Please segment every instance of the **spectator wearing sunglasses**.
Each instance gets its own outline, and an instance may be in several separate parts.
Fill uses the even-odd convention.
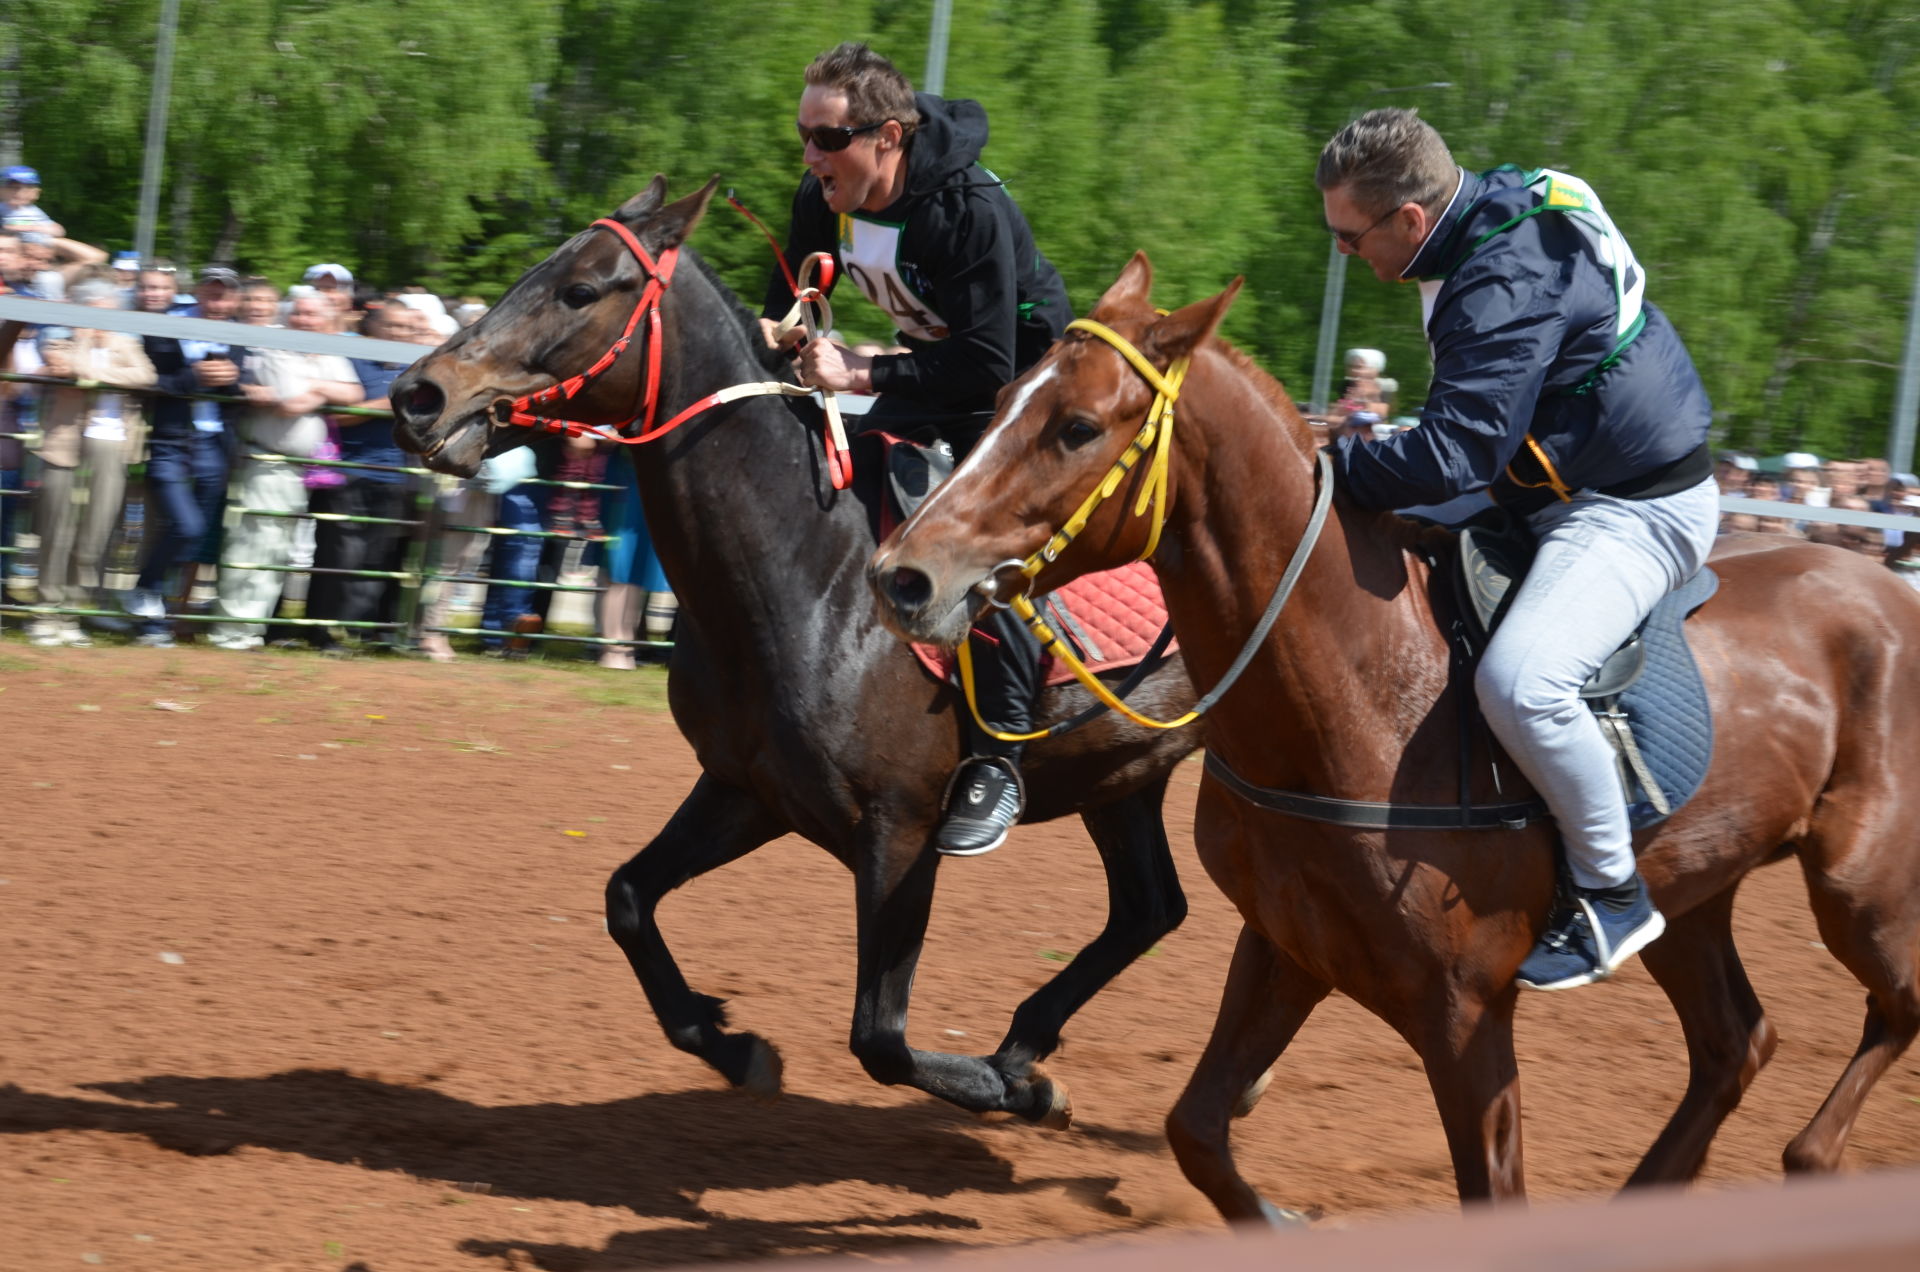
[[[905,352],[859,355],[822,339],[798,350],[799,374],[805,384],[879,396],[864,425],[902,435],[941,439],[960,457],[977,441],[990,419],[995,394],[1041,357],[1072,317],[1060,274],[1035,245],[1029,226],[1001,180],[979,163],[990,130],[981,105],[914,92],[904,74],[864,44],[845,43],[818,56],[806,70],[796,121],[808,170],[794,199],[786,253],[790,268],[815,251],[831,254],[836,270],[887,315]],[[941,851],[954,855],[982,854],[1001,844],[1024,804],[1018,765],[1021,747],[977,734],[951,788],[948,812],[935,835]],[[975,646],[980,709],[1001,733],[1029,731],[1040,655],[1027,630],[1006,610],[982,622],[996,644]],[[769,284],[762,323],[770,339],[794,300],[784,275],[776,273]]]

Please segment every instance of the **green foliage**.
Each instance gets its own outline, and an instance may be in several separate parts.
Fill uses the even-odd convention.
[[[1137,247],[1153,256],[1162,303],[1183,304],[1248,276],[1226,332],[1302,392],[1311,368],[1328,252],[1311,168],[1322,141],[1361,110],[1417,105],[1471,168],[1509,161],[1566,168],[1594,184],[1650,272],[1649,295],[1676,319],[1708,384],[1726,439],[1765,450],[1878,451],[1883,444],[1920,231],[1920,27],[1909,0],[1704,0],[1688,5],[1619,0],[954,0],[946,93],[980,99],[994,123],[986,162],[1012,189],[1084,311]],[[715,174],[780,232],[801,167],[791,123],[804,62],[839,39],[869,39],[917,81],[924,68],[932,0],[856,0],[817,6],[774,0],[530,0],[503,6],[432,0],[226,0],[181,6],[158,248],[191,263],[220,259],[287,282],[313,260],[341,259],[372,280],[494,295],[565,236],[665,172],[678,193]],[[45,204],[81,238],[119,248],[133,236],[159,0],[10,0],[0,16],[0,131],[49,177]],[[1428,363],[1414,295],[1350,265],[1339,343],[1382,347],[1408,407],[1417,406]],[[764,241],[740,218],[717,204],[696,243],[748,303],[757,304],[771,269]],[[841,289],[843,327],[880,336],[886,319]]]

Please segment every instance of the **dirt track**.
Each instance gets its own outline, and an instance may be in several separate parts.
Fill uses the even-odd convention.
[[[823,852],[789,839],[689,887],[663,906],[663,923],[691,980],[784,1050],[788,1095],[773,1107],[752,1104],[665,1043],[600,919],[605,875],[660,826],[694,776],[654,675],[469,663],[449,667],[143,649],[30,650],[10,640],[0,650],[0,1196],[6,1199],[0,1268],[279,1269],[610,1269],[806,1252],[895,1253],[919,1247],[976,1247],[1214,1221],[1175,1170],[1158,1128],[1206,1034],[1236,924],[1191,857],[1187,829],[1197,767],[1178,773],[1168,815],[1194,909],[1188,923],[1079,1017],[1050,1070],[1071,1084],[1079,1121],[1065,1135],[993,1123],[870,1082],[844,1048],[853,974],[851,882]],[[1384,1026],[1337,998],[1310,1020],[1237,1144],[1249,1177],[1276,1201],[1341,1219],[1453,1204],[1445,1147],[1415,1059]],[[1531,1186],[1539,1198],[1613,1189],[1677,1102],[1686,1068],[1675,1017],[1637,966],[1612,986],[1524,1002],[1520,1026]],[[1076,823],[1024,829],[992,857],[948,864],[918,985],[912,1040],[921,1047],[991,1049],[1015,1003],[1096,929],[1105,896],[1094,853]],[[1821,1102],[1858,1039],[1863,991],[1818,946],[1792,866],[1763,872],[1743,895],[1738,931],[1755,983],[1783,1037],[1776,1058],[1722,1134],[1707,1173],[1713,1182],[1777,1176],[1779,1151]],[[1853,1167],[1920,1161],[1920,1054],[1907,1055],[1873,1093],[1848,1153]]]

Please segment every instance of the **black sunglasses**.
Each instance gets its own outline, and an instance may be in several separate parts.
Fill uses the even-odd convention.
[[[1329,233],[1342,243],[1351,251],[1357,251],[1359,243],[1364,237],[1385,223],[1399,211],[1404,204],[1390,209],[1365,229],[1352,233],[1336,229],[1330,225],[1326,227]]]
[[[885,120],[857,127],[845,126],[815,126],[811,128],[796,123],[797,130],[803,142],[810,142],[822,152],[838,152],[847,148],[855,137],[874,131],[884,126]]]

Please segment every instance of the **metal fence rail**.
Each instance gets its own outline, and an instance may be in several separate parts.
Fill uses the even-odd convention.
[[[440,497],[459,490],[459,482],[423,469],[244,450],[234,455],[223,516],[223,531],[232,531],[242,517],[405,527],[408,532],[403,565],[399,570],[355,569],[221,559],[219,569],[386,580],[399,585],[395,619],[388,621],[275,616],[256,618],[194,612],[180,604],[168,605],[161,615],[133,616],[122,610],[85,605],[15,603],[8,593],[23,573],[8,569],[9,557],[35,557],[39,549],[0,545],[0,622],[8,615],[194,624],[218,623],[259,628],[336,628],[357,633],[385,633],[398,646],[413,647],[426,632],[530,641],[568,641],[588,645],[667,649],[672,642],[646,639],[637,630],[633,638],[426,624],[424,592],[428,584],[505,586],[557,593],[604,593],[602,585],[502,578],[451,571],[443,558],[449,534],[482,535],[592,544],[613,542],[607,534],[455,524],[449,520]],[[347,471],[388,473],[402,476],[417,514],[411,517],[383,517],[315,510],[295,511],[249,507],[238,501],[241,461]],[[170,393],[156,388],[137,388],[0,371],[0,381],[64,389],[233,404],[231,395]],[[143,488],[143,460],[137,457],[128,464],[127,501],[117,520],[115,539],[125,535],[137,505],[143,530],[151,521],[152,502]],[[19,488],[0,487],[0,526],[11,529],[20,509],[39,495],[23,468]],[[535,478],[519,484],[547,488],[624,493],[621,485]],[[360,407],[335,407],[319,413],[392,419],[389,411]],[[0,433],[0,439],[31,445],[43,439],[38,432]],[[192,572],[176,600],[185,601]],[[103,551],[102,582],[110,571]],[[35,559],[35,588],[39,587],[38,563]]]

